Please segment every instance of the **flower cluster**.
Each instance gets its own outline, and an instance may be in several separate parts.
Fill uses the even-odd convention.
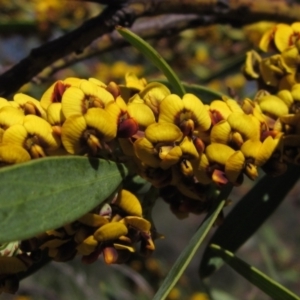
[[[139,200],[129,191],[122,189],[112,199],[108,199],[105,203],[73,222],[55,230],[51,230],[30,239],[22,241],[19,246],[15,243],[11,243],[3,246],[5,249],[0,257],[0,292],[7,292],[12,293],[16,291],[18,287],[18,281],[17,274],[25,271],[41,257],[41,251],[54,261],[63,262],[68,261],[79,255],[84,263],[94,263],[102,253],[106,263],[109,264],[126,262],[132,252],[137,252],[137,246],[140,242],[140,247],[139,251],[143,256],[147,256],[153,252],[155,248],[152,238],[151,229],[151,223],[142,217],[143,212]]]
[[[266,91],[260,91],[253,101],[246,99],[240,103],[225,96],[206,105],[194,95],[187,93],[181,98],[173,93],[163,84],[156,82],[147,83],[146,79],[138,79],[134,74],[128,73],[125,79],[127,84],[121,85],[111,82],[107,85],[94,78],[87,79],[69,78],[55,82],[42,96],[39,101],[24,94],[16,94],[13,102],[1,98],[0,119],[1,137],[0,150],[1,165],[18,163],[32,159],[52,155],[68,155],[73,154],[100,157],[125,163],[134,171],[161,190],[161,194],[171,205],[172,210],[183,217],[189,212],[205,212],[209,206],[207,194],[211,183],[221,186],[229,182],[234,185],[242,184],[244,174],[254,180],[258,175],[257,167],[263,167],[266,172],[273,174],[281,174],[285,161],[297,163],[298,158],[297,141],[299,131],[297,127],[298,113],[298,85],[273,95]]]
[[[274,92],[285,89],[290,90],[294,84],[299,83],[300,79],[298,70],[298,66],[300,62],[300,22],[296,22],[291,25],[283,24],[278,24],[265,32],[260,41],[259,46],[262,51],[267,52],[272,52],[272,56],[262,57],[254,50],[248,51],[244,69],[244,73],[247,78],[257,80],[260,88],[268,89],[269,91]]]

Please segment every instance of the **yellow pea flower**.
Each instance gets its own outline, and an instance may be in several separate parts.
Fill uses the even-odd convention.
[[[138,124],[139,128],[139,130],[144,130],[150,125],[154,123],[155,123],[155,117],[153,112],[150,107],[145,104],[144,100],[142,100],[138,94],[135,94],[130,100],[129,98],[129,102],[127,106],[127,112],[128,112],[130,116],[134,118]]]
[[[300,32],[300,22],[296,22],[291,25],[292,26],[282,23],[278,24],[271,29],[265,32],[265,33],[262,37],[259,45],[260,49],[266,52],[270,50],[273,46],[280,52],[284,51],[284,50],[293,45],[299,40]]]
[[[159,106],[163,99],[167,96],[171,94],[170,90],[164,85],[160,83],[156,82],[152,82],[152,83],[147,84],[145,88],[139,93],[139,95],[151,109],[154,113],[157,116],[159,112]]]
[[[173,124],[167,123],[154,123],[147,127],[145,131],[145,137],[137,139],[134,143],[134,147],[137,157],[147,165],[156,168],[160,167],[163,169],[167,169],[171,166],[179,161],[182,155],[182,150],[178,145],[174,144],[182,139],[182,134],[179,128]]]
[[[115,100],[114,102],[111,102],[106,106],[105,111],[111,116],[114,123],[116,124],[117,128],[117,137],[122,138],[129,138],[133,136],[138,130],[139,129],[138,122],[129,114],[127,106],[125,102],[121,96],[118,96]]]
[[[90,108],[85,115],[74,115],[69,117],[64,123],[62,127],[62,142],[65,148],[69,153],[74,154],[81,154],[86,153],[89,148],[94,156],[97,153],[99,149],[107,148],[106,143],[112,140],[116,135],[117,128],[116,124],[112,118],[104,109],[98,108]]]
[[[46,112],[41,105],[39,101],[34,98],[22,93],[18,93],[14,95],[14,102],[18,103],[19,107],[23,109],[25,115],[29,114],[36,115],[43,118],[44,119],[46,119]]]
[[[60,140],[58,136],[54,133],[51,126],[48,122],[41,118],[34,115],[28,115],[24,117],[23,125],[19,124],[16,124],[10,127],[4,132],[2,141],[5,143],[12,143],[24,147],[30,154],[32,158],[36,158],[46,156],[47,152],[57,150],[60,146]]]
[[[264,114],[274,119],[276,119],[281,116],[288,114],[289,109],[285,102],[278,97],[274,95],[268,95],[259,98],[256,100]]]
[[[180,97],[174,94],[165,97],[165,99],[160,103],[159,110],[159,117],[158,121],[163,122],[172,123],[176,125],[182,130],[183,134],[191,136],[195,131],[206,131],[210,128],[211,124],[211,120],[208,112],[201,100],[192,94],[185,94],[181,101]]]
[[[227,179],[232,183],[236,185],[239,178],[243,171],[245,161],[245,157],[241,151],[236,151],[230,147],[226,145],[214,143],[206,147],[205,153],[210,164],[211,165],[215,164],[220,165],[220,169],[218,168],[213,171],[213,180],[218,183],[222,183],[223,179],[218,174],[214,174],[216,170],[223,171],[223,169]],[[215,177],[214,179],[214,175],[218,175]]]
[[[81,80],[78,87],[74,86],[69,87],[62,95],[62,110],[66,118],[68,118],[73,115],[80,114],[82,115],[86,113],[89,108],[95,107],[104,108],[109,102],[113,102],[115,100],[113,95],[106,90],[106,89],[101,87],[90,81],[86,80]]]
[[[44,93],[41,98],[40,103],[44,110],[47,110],[48,106],[52,103],[54,103],[61,102],[62,98],[63,95],[67,88],[74,86],[79,87],[79,85],[81,81],[81,79],[77,78],[69,77],[71,78],[67,78],[64,80],[59,80],[53,83]]]

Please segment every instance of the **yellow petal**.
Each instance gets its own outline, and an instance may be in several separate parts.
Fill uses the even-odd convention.
[[[288,108],[293,104],[294,101],[293,88],[292,91],[286,90],[282,90],[277,93],[277,96],[285,103]],[[298,91],[297,96],[299,93]]]
[[[115,100],[112,94],[109,92],[104,88],[92,82],[93,81],[82,80],[80,83],[80,88],[83,92],[88,100],[90,104],[90,107],[97,107],[97,105],[98,104],[93,104],[94,101],[98,102],[100,106],[98,106],[104,108],[108,103],[113,101]]]
[[[95,84],[100,87],[105,88],[108,86],[103,82],[95,78],[90,78],[87,80]]]
[[[294,32],[291,26],[284,24],[277,24],[276,26],[276,30],[274,36],[274,42],[278,50],[281,52],[283,51],[291,45],[290,41],[292,36]]]
[[[231,127],[227,121],[226,120],[222,120],[213,126],[210,133],[211,143],[219,143],[226,144],[230,141]]]
[[[16,93],[14,97],[14,102],[18,103],[23,110],[24,110],[25,114],[33,114],[43,118],[44,119],[46,119],[46,112],[42,107],[39,101],[34,98],[22,93]],[[30,110],[30,105],[33,108],[31,109]],[[27,108],[28,105],[29,107],[29,109],[25,109]]]
[[[195,122],[195,130],[201,131],[205,131],[209,129],[211,125],[211,120],[208,112],[199,98],[192,94],[185,94],[182,99],[184,105],[184,109],[189,111],[192,113],[191,120],[192,118]]]
[[[258,99],[258,102],[261,109],[263,113],[269,115],[269,116],[277,118],[283,115],[288,114],[288,108],[286,104],[278,97],[274,95],[268,95]]]
[[[146,81],[144,80],[140,80],[134,73],[130,72],[127,72],[125,76],[126,87],[139,91],[143,90],[146,84]]]
[[[52,103],[48,106],[47,113],[47,120],[52,126],[57,125],[61,126],[64,122],[65,121],[65,117],[62,111],[62,104],[60,103]]]
[[[161,102],[159,106],[159,117],[158,121],[161,122],[172,123],[177,125],[178,127],[180,124],[180,114],[183,110],[184,108],[184,104],[180,97],[178,95],[172,94],[167,96],[161,101]]]
[[[65,84],[62,80],[57,80],[59,81],[54,82],[44,93],[41,98],[40,103],[43,109],[46,110],[47,110],[48,106],[53,103],[61,102],[62,96],[65,91],[69,86]]]
[[[83,224],[88,226],[95,227],[100,227],[105,224],[109,222],[108,221],[105,217],[92,213],[88,213],[86,214],[77,220],[78,221]]]
[[[130,192],[124,189],[123,189],[118,193],[118,197],[113,202],[114,205],[116,205],[127,214],[132,216],[136,216],[141,217],[142,215],[142,208],[140,202],[136,196]]]
[[[192,159],[197,159],[199,158],[199,154],[191,138],[186,136],[180,144],[181,145],[179,145],[182,151],[182,155],[183,155],[185,159],[194,160]]]
[[[164,151],[164,147],[161,147],[159,151],[159,156],[161,159],[160,167],[165,170],[169,168],[180,160],[182,156],[182,151],[180,147],[178,146],[174,146],[176,147],[171,147],[171,149],[168,149],[169,148],[170,147],[166,147],[168,150]]]
[[[163,99],[167,96],[171,94],[170,90],[164,85],[160,83],[157,82],[153,82],[148,84],[147,85],[139,94],[140,96],[145,102],[152,110],[155,114],[158,114],[159,110],[159,106]]]
[[[82,90],[80,88],[76,87],[70,87],[63,93],[61,104],[62,102],[62,110],[65,117],[68,118],[71,116],[76,115],[82,115],[87,112],[88,107],[88,103],[86,101],[86,96]]]
[[[129,103],[127,107],[127,110],[130,116],[136,120],[139,126],[139,130],[143,130],[151,124],[155,123],[155,117],[153,111],[146,104],[142,103],[141,104],[137,103]]]
[[[6,129],[15,124],[23,124],[23,121],[25,116],[23,111],[14,107],[10,106],[5,106],[0,109],[0,126],[1,128]]]
[[[0,147],[0,164],[14,164],[29,161],[31,158],[28,152],[22,147],[17,145],[11,144],[2,144],[1,142]]]
[[[257,156],[255,160],[255,165],[259,167],[264,165],[270,158],[275,151],[279,144],[280,139],[274,139],[270,136],[263,141],[262,145],[259,150],[257,154]]]
[[[262,78],[264,82],[268,85],[273,86],[277,86],[279,82],[279,80],[278,76],[274,71],[272,68],[272,63],[270,59],[271,58],[266,58],[262,60],[259,65],[259,70]],[[282,75],[283,77],[283,74]]]
[[[44,149],[52,151],[57,149],[60,147],[61,141],[60,143],[60,138],[55,134],[54,133],[50,124],[46,121],[45,120],[34,115],[28,115],[23,118],[25,119],[24,120],[23,125],[27,131],[29,135],[34,136],[36,136],[39,140],[38,144]]]
[[[154,168],[158,168],[160,165],[160,160],[157,155],[157,153],[154,147],[150,141],[148,139],[144,138],[138,138],[134,143],[134,148],[136,156],[144,163],[148,166],[150,166]]]
[[[209,162],[212,163],[217,163],[221,165],[225,165],[230,156],[234,154],[236,152],[232,148],[226,145],[217,143],[213,143],[213,144],[208,145],[205,151],[207,157]]]
[[[216,123],[222,120],[226,120],[231,113],[231,111],[227,104],[224,102],[220,100],[215,100],[211,102],[210,107],[209,109],[212,115],[213,120],[215,120],[214,123]]]
[[[2,137],[2,142],[5,144],[12,144],[17,145],[21,147],[24,147],[25,145],[26,139],[28,135],[27,131],[23,125],[19,124],[15,124],[7,129],[4,133]]]
[[[258,79],[260,76],[258,69],[259,63],[261,62],[261,58],[259,54],[256,51],[252,50],[247,52],[246,53],[246,58],[245,63],[243,67],[243,73],[248,77],[246,78],[250,77],[252,79]]]
[[[247,115],[243,113],[240,113],[236,112],[231,114],[230,115],[227,120],[233,131],[235,131],[239,133],[243,136],[244,139],[259,139],[260,137],[260,124],[259,120],[252,115]]]
[[[116,137],[117,129],[117,125],[114,121],[114,120],[109,114],[109,113],[104,110],[100,108],[90,108],[84,116],[87,126],[90,127],[95,128],[97,131],[97,135],[98,137],[98,133],[102,139],[106,142],[111,140]]]
[[[176,142],[181,140],[183,135],[179,128],[176,125],[168,123],[154,123],[150,125],[149,125],[145,131],[145,137],[153,144],[161,142],[169,143]]]
[[[201,157],[198,164],[194,167],[193,166],[195,176],[200,183],[205,185],[211,183],[212,181],[207,171],[207,169],[209,166],[209,161],[206,155],[203,153],[201,156]]]
[[[62,127],[62,133],[61,137],[64,148],[70,153],[73,154],[82,154],[82,152],[86,149],[86,145],[82,143],[82,135],[84,131],[85,131],[87,127],[86,122],[84,117],[80,115],[75,115],[70,117],[65,121],[65,122]]]
[[[260,140],[256,140],[250,139],[246,141],[245,141],[241,147],[241,150],[246,158],[252,158],[254,162],[256,158],[260,148],[262,146],[262,142]]]
[[[0,97],[0,109],[3,107],[7,106],[11,106],[10,100],[9,102],[7,99]]]
[[[98,242],[92,234],[91,236],[89,236],[78,245],[77,246],[76,248],[79,253],[79,254],[84,255],[89,255],[93,252],[94,252],[97,246],[98,246]]]
[[[259,47],[262,51],[267,52],[269,51],[270,44],[274,37],[275,28],[270,28],[272,29],[267,30],[263,35],[260,41],[259,46]]]
[[[229,157],[225,164],[225,172],[226,176],[231,183],[236,183],[237,180],[239,176],[242,172],[244,167],[245,162],[245,158],[242,152],[241,151],[237,151]]]
[[[149,233],[151,228],[151,223],[147,220],[141,217],[133,216],[128,216],[124,218],[119,222],[125,223],[126,227],[130,228],[130,227],[138,231]]]
[[[128,231],[127,227],[123,224],[119,222],[114,222],[112,223],[108,223],[104,225],[95,231],[94,234],[95,239],[100,242],[104,242],[106,241],[118,239],[120,237],[127,234],[129,232]]]

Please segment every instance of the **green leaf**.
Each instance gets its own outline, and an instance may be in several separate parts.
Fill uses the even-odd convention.
[[[28,238],[47,230],[57,228],[67,223],[75,220],[98,205],[113,193],[118,187],[127,172],[123,165],[100,159],[91,159],[84,157],[67,156],[63,157],[52,157],[34,160],[26,163],[0,169],[0,225],[1,229],[0,234],[0,243]]]
[[[181,83],[178,77],[167,63],[154,48],[141,38],[128,29],[117,25],[116,29],[122,36],[125,39],[138,50],[165,75],[168,80],[173,88],[175,93],[182,97],[186,93],[184,88]]]
[[[273,280],[256,268],[248,264],[234,255],[233,253],[227,250],[223,249],[217,245],[213,244],[209,246],[212,250],[214,252],[219,256],[229,265],[236,271],[246,279],[253,284],[259,288],[273,299],[276,300],[299,300],[300,298],[296,295],[277,282]]]
[[[155,295],[153,300],[162,300],[166,298],[171,290],[179,279],[195,254],[197,250],[208,233],[222,209],[225,203],[225,200],[221,201],[217,201],[217,204],[213,208],[208,214],[199,228],[191,239],[186,247],[182,252],[171,269],[161,286]]]
[[[195,84],[191,84],[183,82],[182,83],[182,84],[185,89],[187,93],[191,93],[195,95],[205,104],[209,104],[214,100],[218,100],[222,99],[223,94],[217,91],[212,90],[201,85]],[[170,84],[167,80],[159,79],[160,80],[155,79],[156,82],[159,82],[165,85],[172,90],[172,88]]]
[[[238,202],[234,208],[226,217],[222,225],[216,231],[208,244],[217,244],[230,251],[235,252],[266,220],[276,209],[294,185],[299,179],[300,171],[298,166],[289,166],[289,167],[286,173],[280,176],[276,177],[265,176]],[[222,261],[216,256],[210,248],[207,248],[204,253],[200,266],[199,272],[201,278],[209,276],[222,265]]]

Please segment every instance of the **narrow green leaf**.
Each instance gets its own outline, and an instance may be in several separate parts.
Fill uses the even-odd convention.
[[[209,104],[214,100],[222,99],[223,94],[217,91],[207,88],[204,86],[196,84],[191,84],[183,82],[182,83],[182,84],[185,89],[187,93],[191,93],[195,95],[205,104]],[[172,90],[172,86],[170,84],[167,80],[159,79],[160,80],[155,79],[156,82],[159,82],[165,85]]]
[[[185,94],[185,90],[180,81],[178,77],[167,63],[154,48],[141,38],[128,29],[117,25],[116,29],[122,36],[126,40],[137,49],[148,59],[164,74],[170,83],[173,88],[175,93],[181,97]]]
[[[218,201],[218,205],[215,205],[211,211],[208,214],[199,228],[191,239],[186,247],[182,252],[171,269],[161,286],[155,295],[153,300],[161,300],[165,299],[168,295],[170,291],[175,285],[181,276],[191,260],[204,239],[221,211],[225,203],[225,200],[221,201]]]
[[[222,225],[216,231],[208,244],[217,244],[230,251],[235,252],[265,221],[275,210],[298,180],[300,174],[300,170],[298,166],[289,166],[289,167],[286,173],[280,176],[276,177],[265,176],[237,203],[232,211],[226,217]],[[207,248],[204,253],[199,269],[200,277],[206,277],[210,275],[222,265],[222,260],[215,256],[211,249]]]
[[[64,157],[52,157],[34,160],[26,163],[0,169],[0,243],[28,238],[47,230],[60,227],[64,224],[75,220],[102,202],[114,192],[127,173],[123,165],[112,162],[99,159],[89,159],[85,157],[68,156]]]
[[[213,244],[209,247],[237,272],[250,282],[259,288],[273,299],[276,300],[299,300],[300,298],[289,290],[277,282],[272,279],[262,272],[256,268],[248,264],[236,256],[231,252],[227,250],[223,249],[217,245]]]

